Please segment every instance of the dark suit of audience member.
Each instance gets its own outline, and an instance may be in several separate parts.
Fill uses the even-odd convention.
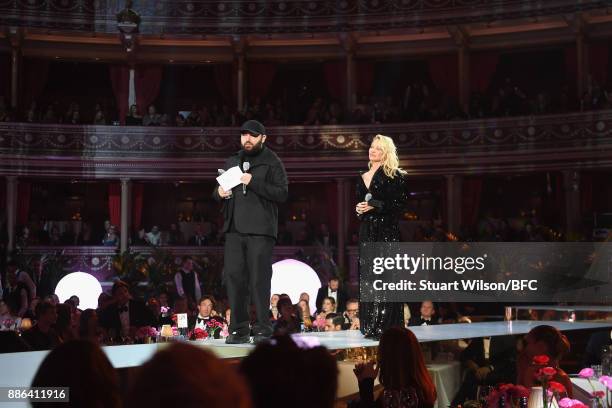
[[[339,287],[336,292],[336,312],[340,314],[344,312],[346,307],[346,302],[348,298],[345,292]],[[323,300],[327,297],[333,297],[330,294],[329,286],[325,285],[319,289],[317,295],[316,300],[316,304],[317,312],[320,312],[322,310],[322,306]]]
[[[155,318],[151,310],[146,307],[144,303],[136,300],[130,300],[125,306],[120,307],[116,304],[110,305],[100,312],[100,325],[106,329],[115,329],[117,334],[121,333],[122,328],[121,313],[128,313],[129,319],[129,327],[135,327],[154,326],[156,322]]]
[[[472,339],[469,345],[461,354],[460,359],[466,371],[464,380],[451,405],[454,406],[461,404],[468,399],[472,400],[476,398],[477,387],[482,384],[487,385],[495,385],[499,383],[514,383],[516,379],[516,338],[513,336],[497,336],[490,338],[488,358],[485,353],[486,340],[482,338],[478,338]]]
[[[590,367],[593,365],[600,365],[602,358],[602,352],[604,347],[612,345],[611,332],[609,328],[608,330],[597,332],[592,334],[589,338],[585,351],[584,362],[583,367]]]
[[[419,315],[420,316],[413,316],[409,319],[408,326],[422,326],[426,325],[428,326],[433,325],[437,325],[438,323],[434,315],[430,318],[425,318]]]

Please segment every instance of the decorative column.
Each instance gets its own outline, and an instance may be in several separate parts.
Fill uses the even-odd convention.
[[[11,106],[14,110],[18,110],[19,96],[19,84],[20,78],[19,73],[21,69],[21,37],[19,29],[12,27],[9,30],[10,35],[11,53]]]
[[[131,186],[131,182],[129,178],[121,178],[121,218],[120,241],[120,248],[121,254],[128,249],[129,240],[130,236],[130,220]]]
[[[458,235],[461,224],[461,207],[462,187],[463,177],[456,175],[445,175],[446,183],[446,202],[447,226],[448,232]]]
[[[235,36],[232,43],[235,57],[236,75],[236,104],[238,112],[242,112],[245,106],[245,86],[246,64],[246,58],[245,54],[246,48],[246,43],[245,39],[239,36]]]
[[[346,198],[346,180],[342,178],[336,178],[337,194],[337,244],[338,248],[337,253],[337,264],[339,268],[343,268],[345,264],[346,224],[347,203]]]
[[[571,241],[576,240],[581,232],[580,195],[580,172],[569,170],[564,170],[562,174],[565,206],[564,211],[565,228],[566,232],[566,238]]]
[[[14,249],[15,243],[15,231],[17,215],[17,176],[7,176],[6,181],[6,198],[7,220],[7,233],[8,237],[7,249],[7,253],[9,253]]]
[[[577,96],[579,100],[581,99],[583,94],[585,90],[586,85],[585,54],[586,56],[585,47],[585,43],[584,34],[582,30],[578,30],[576,37],[576,47],[577,69],[577,79],[576,77],[577,84],[576,88],[577,92]]]
[[[469,112],[470,90],[470,56],[469,49],[465,41],[462,41],[458,48],[458,79],[459,103],[464,112]]]
[[[356,92],[355,85],[356,81],[355,64],[355,41],[351,34],[347,34],[346,37],[341,38],[343,47],[345,51],[346,55],[346,101],[345,105],[346,113],[350,114],[353,110],[356,100]]]

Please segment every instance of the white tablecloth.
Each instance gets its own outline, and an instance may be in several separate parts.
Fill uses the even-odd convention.
[[[593,391],[592,386],[595,388],[596,391],[601,391],[606,392],[606,387],[598,381],[592,379],[590,382],[592,385],[590,385],[588,380],[586,379],[575,377],[577,378],[571,378],[573,389],[574,399],[578,399],[590,407],[590,396]],[[603,406],[606,406],[605,398]]]

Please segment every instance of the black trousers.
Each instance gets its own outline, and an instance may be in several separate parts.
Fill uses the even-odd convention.
[[[229,331],[241,335],[249,335],[250,311],[250,301],[256,307],[256,320],[253,325],[253,333],[268,336],[272,334],[272,327],[269,316],[269,306],[272,272],[272,252],[275,241],[272,237],[260,235],[251,235],[234,232],[228,232],[225,236],[224,259],[224,278],[228,294],[231,311],[231,320]]]

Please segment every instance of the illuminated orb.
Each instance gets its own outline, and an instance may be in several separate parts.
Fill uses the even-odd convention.
[[[98,297],[102,292],[102,288],[100,282],[95,277],[90,274],[82,272],[74,272],[67,275],[59,281],[55,290],[55,293],[62,303],[74,295],[79,296],[79,309],[84,310],[89,308],[96,309],[98,305]]]
[[[320,280],[317,274],[309,265],[294,259],[286,259],[272,264],[273,274],[271,284],[271,294],[281,294],[285,293],[289,295],[293,303],[297,303],[301,293],[305,292],[309,294],[310,298],[309,305],[312,314],[316,311],[316,298],[318,290],[321,286]]]

